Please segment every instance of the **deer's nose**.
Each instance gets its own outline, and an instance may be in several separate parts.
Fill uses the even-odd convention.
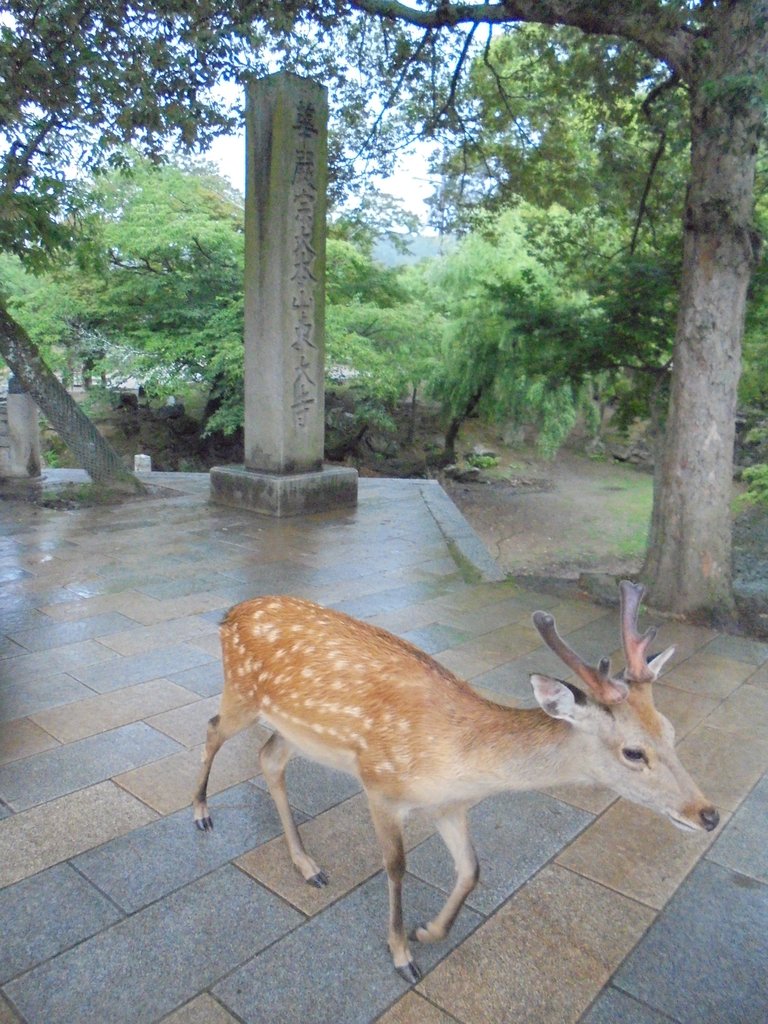
[[[717,810],[713,807],[705,808],[700,811],[700,818],[706,830],[711,831],[715,829],[719,824],[720,816]]]

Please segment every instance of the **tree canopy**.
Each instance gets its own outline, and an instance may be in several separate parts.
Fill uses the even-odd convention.
[[[657,603],[674,611],[730,610],[730,481],[735,410],[747,297],[761,248],[754,210],[756,169],[764,131],[768,74],[768,0],[723,4],[682,0],[606,0],[514,0],[474,3],[428,0],[413,5],[395,0],[293,0],[289,3],[172,0],[161,5],[137,1],[88,5],[72,0],[39,6],[17,0],[7,5],[0,26],[0,134],[0,246],[34,267],[74,240],[84,220],[84,196],[73,166],[93,172],[124,164],[126,143],[157,161],[168,144],[194,147],[228,124],[232,114],[214,91],[217,83],[284,67],[330,83],[339,127],[331,143],[335,195],[349,182],[349,168],[387,167],[408,138],[441,134],[447,141],[447,199],[459,213],[463,192],[500,203],[527,189],[541,209],[556,202],[584,224],[620,224],[620,242],[633,260],[605,264],[586,291],[604,306],[636,280],[654,292],[654,316],[627,319],[626,337],[637,328],[663,359],[672,305],[652,273],[654,259],[680,283],[671,359],[670,398],[645,578]],[[7,360],[33,389],[43,370],[29,339],[4,308],[0,328],[0,347]],[[675,209],[680,210],[680,245],[674,256],[665,231]],[[557,175],[548,174],[555,151],[567,154]],[[551,105],[540,99],[547,82]]]

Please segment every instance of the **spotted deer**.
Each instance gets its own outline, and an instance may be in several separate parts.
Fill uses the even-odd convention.
[[[275,730],[260,751],[261,769],[282,821],[291,858],[306,882],[321,888],[329,878],[306,852],[288,804],[284,775],[287,762],[295,752],[358,777],[366,793],[389,884],[389,945],[396,970],[411,983],[421,976],[411,957],[403,922],[401,889],[405,866],[402,820],[411,809],[429,809],[455,864],[455,885],[436,918],[415,928],[410,940],[427,943],[444,939],[480,875],[467,824],[467,808],[490,793],[536,789],[564,783],[601,784],[632,801],[660,812],[683,830],[715,830],[719,813],[703,796],[675,754],[673,725],[653,707],[652,685],[675,648],[648,658],[655,627],[640,636],[636,620],[644,588],[624,580],[620,585],[621,631],[626,667],[612,676],[608,658],[591,667],[564,642],[551,615],[537,610],[532,620],[545,642],[580,680],[578,685],[534,673],[530,679],[539,708],[517,709],[492,703],[416,647],[382,629],[294,597],[260,597],[235,606],[221,626],[224,684],[219,713],[210,720],[194,804],[195,823],[203,832],[213,828],[205,797],[212,760],[224,741],[259,718]]]

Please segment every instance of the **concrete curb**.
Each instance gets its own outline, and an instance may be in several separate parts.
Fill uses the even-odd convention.
[[[499,582],[505,580],[507,576],[494,559],[482,541],[438,482],[434,480],[418,481],[422,497],[428,509],[444,536],[450,551],[460,568],[477,581],[488,582]]]

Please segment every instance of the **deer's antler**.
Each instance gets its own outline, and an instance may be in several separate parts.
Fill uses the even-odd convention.
[[[601,703],[614,704],[626,700],[628,693],[627,687],[622,681],[613,679],[610,674],[610,663],[608,658],[602,658],[596,667],[590,666],[574,651],[566,643],[557,631],[554,616],[539,610],[533,614],[534,624],[545,642],[562,661],[577,674]]]
[[[631,682],[652,682],[655,678],[654,672],[649,669],[647,657],[649,647],[657,633],[657,628],[653,625],[642,635],[638,633],[637,622],[640,604],[645,590],[644,586],[625,580],[620,583],[621,632],[626,664],[626,678]]]

